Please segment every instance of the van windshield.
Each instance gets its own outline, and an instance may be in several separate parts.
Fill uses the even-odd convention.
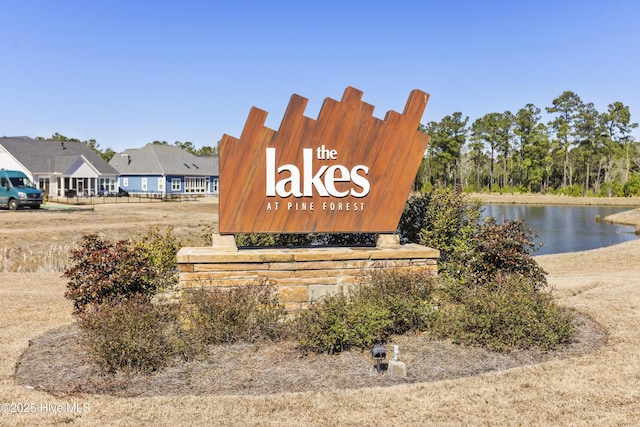
[[[13,187],[18,188],[23,188],[28,187],[35,188],[35,185],[28,178],[18,177],[9,177],[10,181]]]

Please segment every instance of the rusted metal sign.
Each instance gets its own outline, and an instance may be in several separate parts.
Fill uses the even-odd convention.
[[[295,94],[291,98],[278,132],[263,126],[268,112],[252,107],[240,139],[224,135],[220,143],[220,213],[219,228],[221,234],[248,232],[290,233],[333,232],[364,232],[391,233],[395,231],[430,137],[417,130],[430,95],[416,89],[411,92],[403,113],[388,111],[383,121],[372,116],[374,106],[361,101],[362,91],[348,86],[340,102],[326,98],[316,121],[303,115],[308,100]]]

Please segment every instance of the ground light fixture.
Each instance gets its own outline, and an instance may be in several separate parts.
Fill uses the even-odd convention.
[[[373,359],[376,360],[376,371],[381,374],[381,361],[385,359],[386,357],[386,347],[383,345],[374,345],[371,350]]]

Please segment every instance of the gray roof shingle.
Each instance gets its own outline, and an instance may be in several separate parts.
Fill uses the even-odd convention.
[[[158,174],[162,175],[197,176],[219,176],[219,162],[217,156],[196,156],[176,146],[150,143],[139,149],[128,149],[112,158],[109,163],[122,175],[149,175]]]
[[[82,156],[103,176],[117,176],[118,172],[95,152],[92,148],[83,143],[79,142],[44,140],[37,140],[27,137],[0,137],[0,144],[33,174],[62,174]]]

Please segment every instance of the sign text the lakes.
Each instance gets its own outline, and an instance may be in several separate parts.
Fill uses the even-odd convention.
[[[219,234],[251,233],[393,233],[396,229],[429,139],[418,127],[429,96],[418,89],[411,91],[403,112],[387,111],[383,120],[373,116],[374,106],[362,101],[362,91],[347,87],[340,102],[326,97],[316,120],[305,116],[306,99],[293,94],[277,131],[265,126],[266,112],[255,107],[251,109],[240,138],[224,135],[220,143],[220,184]]]
[[[302,176],[300,170],[295,164],[285,164],[276,168],[276,148],[266,148],[266,197],[278,196],[283,197],[312,197],[314,188],[321,197],[327,197],[331,196],[339,198],[349,195],[360,198],[366,196],[370,189],[370,184],[367,178],[369,167],[365,165],[356,165],[351,168],[338,164],[329,166],[323,165],[316,172],[313,167],[313,148],[303,148],[303,161]],[[323,145],[316,149],[316,158],[322,160],[337,160],[338,150],[329,150]],[[354,184],[342,191],[336,188],[336,184],[341,182]],[[290,175],[276,181],[278,174],[288,172]]]

